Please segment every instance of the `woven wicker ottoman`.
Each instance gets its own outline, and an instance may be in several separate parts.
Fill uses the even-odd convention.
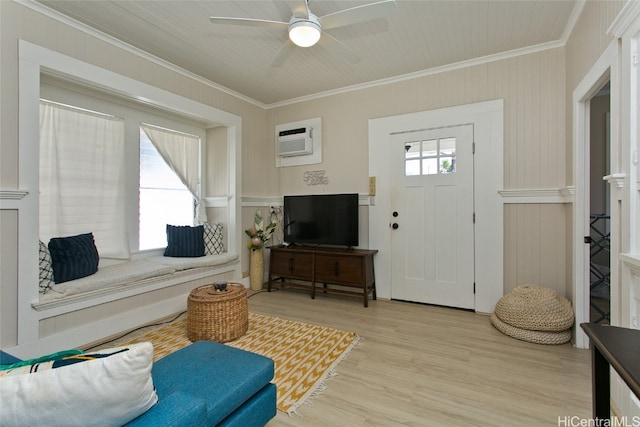
[[[214,285],[206,285],[192,290],[188,298],[187,307],[188,316],[187,323],[188,339],[193,342],[200,340],[208,340],[222,343],[234,340],[245,334],[248,328],[248,305],[246,288],[242,285],[229,283],[224,291],[215,290]]]
[[[521,340],[539,344],[563,344],[569,342],[571,338],[571,329],[574,322],[574,315],[571,302],[552,289],[534,285],[523,285],[517,287],[502,297],[497,303],[494,311],[491,315],[490,320],[493,326],[504,334]]]

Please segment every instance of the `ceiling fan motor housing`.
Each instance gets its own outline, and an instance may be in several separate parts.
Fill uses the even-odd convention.
[[[289,36],[292,42],[301,47],[310,47],[317,43],[321,36],[322,26],[317,16],[311,13],[310,12],[308,18],[293,16],[290,20],[288,30]]]

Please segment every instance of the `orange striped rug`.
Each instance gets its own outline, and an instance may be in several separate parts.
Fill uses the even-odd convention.
[[[273,381],[277,387],[277,409],[287,413],[293,413],[302,403],[324,388],[324,380],[331,376],[335,367],[350,351],[357,343],[360,337],[355,333],[253,313],[249,313],[249,330],[243,337],[225,344],[263,355],[274,360],[275,372]],[[145,334],[127,343],[151,341],[154,347],[154,361],[191,343],[187,337],[187,319],[185,318]]]

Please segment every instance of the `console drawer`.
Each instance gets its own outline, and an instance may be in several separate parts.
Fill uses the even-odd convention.
[[[313,264],[313,254],[309,253],[291,253],[279,251],[271,251],[270,274],[283,276],[288,278],[306,280],[312,280]]]
[[[315,276],[316,282],[323,282],[347,285],[353,285],[361,288],[364,281],[362,263],[362,258],[345,256],[345,257],[332,255],[316,254],[315,263]]]

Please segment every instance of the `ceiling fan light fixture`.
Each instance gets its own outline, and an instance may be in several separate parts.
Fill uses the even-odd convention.
[[[319,41],[321,34],[321,26],[317,18],[313,14],[309,14],[309,19],[297,18],[293,18],[289,24],[289,37],[292,42],[298,46],[303,47],[309,47],[314,45]]]

